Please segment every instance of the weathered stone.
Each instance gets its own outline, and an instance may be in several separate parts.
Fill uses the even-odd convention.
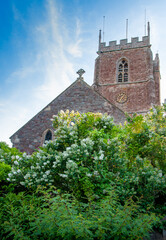
[[[132,113],[136,112],[140,114],[143,114],[149,111],[150,108],[154,105],[160,105],[160,74],[159,57],[157,53],[154,61],[152,58],[152,54],[149,36],[145,36],[142,41],[139,41],[138,38],[132,38],[131,43],[127,43],[126,39],[120,41],[120,44],[116,44],[116,42],[110,42],[108,47],[99,42],[99,47],[98,56],[95,63],[94,83],[93,84],[94,89],[112,103],[125,112]],[[128,82],[118,82],[118,63],[121,59],[125,59],[128,63]],[[124,101],[118,101],[118,96],[125,96]]]
[[[61,110],[68,110],[66,109],[82,112],[96,112],[107,113],[113,117],[116,123],[123,123],[125,120],[125,116],[124,112],[143,114],[147,113],[152,106],[160,104],[160,73],[159,58],[158,53],[153,61],[150,40],[150,28],[148,23],[148,36],[144,36],[140,42],[138,38],[132,38],[131,43],[128,43],[126,39],[121,40],[119,45],[116,41],[111,41],[107,47],[105,43],[101,43],[101,30],[99,36],[99,41],[98,56],[95,63],[94,80],[92,87],[85,83],[82,76],[85,72],[82,68],[77,72],[79,76],[76,81],[35,116],[11,137],[12,142],[14,147],[16,147],[21,151],[26,151],[27,153],[31,153],[44,143],[44,139],[48,131],[53,132],[52,123],[50,119]],[[123,63],[124,59],[128,65],[127,66],[127,82],[124,78],[126,70],[123,67],[123,82],[118,81],[120,61]]]
[[[78,79],[68,88],[56,98],[45,108],[41,111],[35,116],[27,123],[12,136],[11,137],[11,141],[13,142],[13,146],[18,148],[20,151],[24,151],[30,154],[36,149],[41,146],[44,141],[43,139],[45,135],[47,128],[53,131],[51,119],[53,115],[55,115],[61,110],[68,110],[66,109],[82,112],[80,113],[87,112],[96,112],[107,113],[111,115],[116,123],[123,123],[125,120],[125,116],[124,112],[109,102],[102,96],[96,92],[86,83],[82,80]],[[19,137],[20,142],[14,141],[16,136]],[[44,111],[47,109],[52,109],[49,111]]]

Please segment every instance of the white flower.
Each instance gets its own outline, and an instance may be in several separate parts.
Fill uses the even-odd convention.
[[[68,153],[67,152],[63,152],[63,155],[64,157],[68,157]]]
[[[64,114],[64,111],[62,110],[60,110],[60,114]]]
[[[24,182],[20,182],[21,185],[25,185],[25,183]]]
[[[21,170],[19,169],[18,168],[17,173],[21,173]]]
[[[94,171],[94,175],[98,176],[99,175],[98,171]]]
[[[10,178],[7,178],[7,181],[10,181]]]
[[[104,156],[104,154],[102,154],[99,156],[99,160],[103,160]]]
[[[11,177],[13,176],[12,173],[9,173],[8,176]]]
[[[59,176],[61,176],[63,178],[67,178],[69,176],[66,174],[59,174]]]
[[[70,123],[70,126],[74,126],[75,124],[72,120]]]
[[[91,177],[92,175],[93,174],[87,173],[86,172],[86,176]]]
[[[19,156],[17,154],[15,158],[18,159],[19,159]]]
[[[36,177],[38,175],[34,172],[32,176],[32,177]]]
[[[49,170],[45,172],[47,176],[48,175],[50,174],[50,170]]]
[[[28,172],[24,177],[24,179],[28,179],[30,176],[30,174]]]
[[[15,165],[19,165],[18,161],[14,161],[14,163]]]
[[[158,174],[160,178],[161,176],[162,178],[162,172],[161,172]]]
[[[69,109],[67,109],[66,112],[66,114],[69,114]]]
[[[66,163],[66,168],[69,169],[73,170],[79,167],[77,165],[74,161],[70,160],[67,160],[69,161]]]

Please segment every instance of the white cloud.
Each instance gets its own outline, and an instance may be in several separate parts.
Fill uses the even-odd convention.
[[[82,57],[82,52],[80,48],[80,43],[83,41],[80,39],[78,40],[77,40],[75,44],[71,44],[68,49],[68,52],[74,57]]]
[[[12,83],[14,81],[24,81],[22,80],[26,79],[34,73],[35,71],[34,67],[30,66],[26,66],[21,68],[16,70],[16,71],[11,73],[11,74],[6,81],[6,83]]]
[[[9,143],[9,137],[22,126],[47,104],[52,100],[74,81],[77,78],[71,56],[68,53],[69,46],[73,46],[71,52],[73,56],[81,57],[82,53],[80,45],[80,24],[78,19],[76,20],[75,29],[75,36],[69,36],[65,26],[58,12],[57,7],[54,0],[48,0],[45,5],[46,13],[46,19],[42,22],[36,25],[28,26],[31,42],[31,49],[26,49],[22,54],[22,66],[11,73],[6,82],[9,85],[13,84],[13,89],[7,101],[1,104],[0,109],[1,113],[3,113],[0,120],[0,141],[5,141]],[[15,17],[17,20],[19,17],[19,12],[14,9]],[[73,39],[77,39],[76,43],[73,43]]]

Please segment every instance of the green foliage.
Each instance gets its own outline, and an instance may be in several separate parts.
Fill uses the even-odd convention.
[[[0,158],[2,163],[11,165],[11,169],[6,180],[16,186],[14,190],[18,195],[12,193],[1,198],[2,203],[12,207],[6,212],[7,207],[1,211],[1,219],[6,215],[6,223],[1,222],[2,231],[7,240],[11,234],[12,239],[132,239],[142,239],[141,236],[146,236],[153,225],[157,226],[161,226],[160,220],[155,217],[156,212],[161,220],[166,213],[166,207],[165,203],[166,193],[166,125],[165,106],[154,108],[147,116],[136,115],[132,117],[128,116],[127,121],[123,126],[114,124],[111,117],[97,113],[85,113],[81,114],[77,112],[61,111],[58,115],[53,117],[53,125],[55,128],[55,139],[46,143],[37,151],[30,156],[25,153],[20,153],[15,149],[10,148],[3,143],[0,146]],[[40,187],[47,189],[40,192],[35,191]],[[26,194],[21,191],[31,192],[32,197]],[[11,209],[13,209],[12,215],[10,215]],[[26,213],[24,216],[18,213]],[[32,212],[30,206],[35,210]],[[54,191],[54,187],[59,190]],[[23,204],[18,204],[19,200]],[[28,206],[28,201],[32,203]]]
[[[153,224],[159,220],[152,214],[147,213],[143,214],[139,212],[139,205],[134,203],[132,199],[127,200],[124,205],[120,203],[114,190],[109,190],[107,197],[96,203],[80,203],[69,194],[60,194],[53,188],[49,190],[37,191],[34,195],[17,194],[19,195],[9,193],[0,203],[1,225],[1,239],[28,239],[45,239],[49,240],[56,239],[112,239],[135,239],[142,239],[142,237],[148,236],[148,232],[152,229]]]
[[[18,149],[9,147],[5,142],[0,142],[0,162],[3,162],[11,166],[13,165],[13,158],[17,156],[17,157],[22,156],[22,154]]]
[[[131,163],[135,159],[137,155],[143,158],[147,158],[151,163],[155,167],[160,168],[166,174],[166,113],[165,106],[161,107],[162,106],[157,106],[156,108],[151,110],[151,112],[144,117],[141,115],[137,116],[137,115],[132,118],[128,117],[129,123],[125,125],[123,136],[127,139],[123,139],[125,150],[127,155]]]
[[[11,166],[6,164],[2,162],[0,162],[0,182],[4,180],[6,180],[7,177],[9,172],[11,171]]]

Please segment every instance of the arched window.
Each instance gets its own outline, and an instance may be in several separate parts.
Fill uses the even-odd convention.
[[[45,135],[44,143],[46,141],[52,140],[52,133],[49,129]]]
[[[118,72],[117,81],[120,82],[128,82],[128,63],[126,59],[121,59],[118,63]]]
[[[119,73],[118,78],[118,82],[122,82],[122,73]]]

